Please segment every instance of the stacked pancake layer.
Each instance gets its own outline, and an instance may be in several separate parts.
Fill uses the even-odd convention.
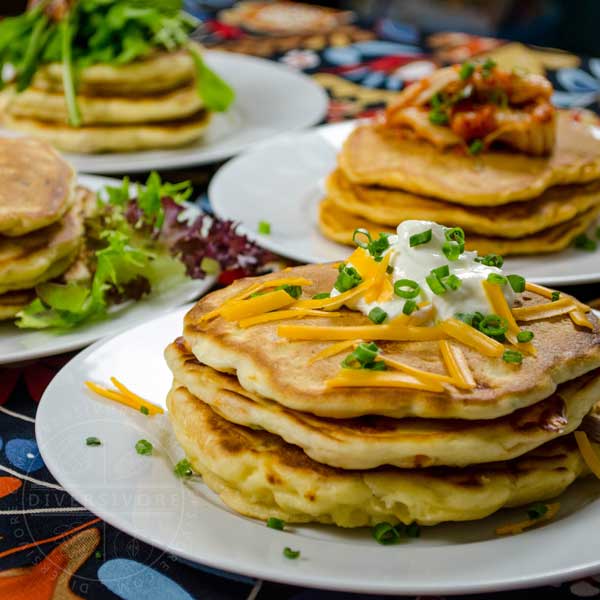
[[[402,139],[399,133],[380,124],[360,125],[347,139],[338,158],[338,167],[329,177],[326,184],[326,196],[320,206],[319,223],[324,235],[337,242],[351,244],[355,228],[364,228],[374,233],[393,232],[397,224],[405,220],[433,220],[445,225],[462,227],[467,234],[467,246],[484,254],[533,254],[559,251],[570,245],[574,238],[595,223],[600,213],[600,146],[593,127],[576,121],[570,113],[558,112],[556,142],[552,155],[546,157],[532,156],[496,149],[486,151],[479,156],[471,156],[453,151],[440,151],[424,140]]]
[[[183,335],[166,349],[165,357],[175,379],[168,397],[169,415],[177,437],[194,468],[228,505],[240,513],[261,519],[276,517],[292,522],[322,522],[353,528],[382,522],[431,525],[445,521],[479,520],[501,508],[554,498],[579,477],[589,472],[572,436],[600,394],[600,323],[588,314],[593,330],[575,325],[567,313],[526,324],[535,335],[537,356],[526,356],[520,367],[484,355],[469,346],[457,343],[477,385],[471,390],[448,385],[441,392],[364,384],[347,387],[330,386],[351,347],[331,352],[337,342],[326,340],[295,340],[285,338],[285,326],[299,323],[297,319],[267,320],[251,325],[226,319],[219,311],[270,281],[281,286],[282,274],[272,274],[252,281],[244,280],[204,298],[186,315]],[[410,368],[442,375],[446,371],[437,340],[425,341],[378,341],[382,354]],[[300,301],[331,289],[338,271],[330,265],[315,265],[288,270],[283,279],[307,279]],[[337,307],[331,317],[306,314],[300,318],[300,325],[338,328],[373,325],[363,314]],[[528,290],[516,300],[522,308],[548,301]]]
[[[0,139],[0,319],[8,319],[12,317],[35,297],[33,289],[37,284],[61,276],[75,262],[80,250],[84,233],[83,216],[83,198],[90,192],[76,187],[76,176],[72,168],[48,145],[35,139]]]
[[[69,126],[67,105],[62,85],[62,70],[59,64],[44,65],[36,74],[31,86],[23,92],[17,93],[14,87],[8,87],[0,96],[4,124],[9,128],[18,130],[45,140],[64,151],[86,153],[134,151],[155,148],[169,148],[181,146],[199,139],[208,123],[210,114],[204,107],[198,92],[193,57],[187,49],[174,52],[158,52],[148,58],[119,66],[98,64],[83,69],[80,78],[77,97],[83,124],[77,128]]]

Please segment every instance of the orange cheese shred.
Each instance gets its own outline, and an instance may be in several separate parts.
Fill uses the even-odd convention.
[[[476,383],[465,357],[461,349],[452,344],[447,340],[439,340],[440,349],[445,365],[453,380],[453,385],[462,389],[472,389],[476,387]]]
[[[548,303],[525,307],[514,308],[512,312],[517,321],[532,321],[549,318],[569,313],[573,311],[578,310],[576,305],[570,297],[563,297],[556,301]]]
[[[225,305],[221,310],[221,317],[228,321],[238,321],[289,306],[295,303],[295,299],[283,290],[277,290],[272,292]]]
[[[535,293],[544,297],[548,299],[552,299],[552,295],[556,291],[534,283],[526,282],[525,289],[528,291]],[[577,305],[579,309],[586,313],[591,311],[591,307],[590,307],[585,304],[574,298],[571,298],[573,302]]]
[[[501,357],[504,351],[504,346],[499,342],[489,337],[463,322],[454,318],[450,318],[439,323],[438,327],[447,335],[487,356],[494,357]]]
[[[101,396],[115,401],[138,411],[143,407],[148,410],[148,415],[161,414],[165,411],[160,407],[150,403],[136,394],[132,392],[122,384],[115,378],[110,379],[120,391],[111,390],[88,380],[84,383],[90,390]]]
[[[256,325],[279,320],[290,319],[296,319],[304,317],[339,317],[343,313],[328,311],[329,312],[306,309],[297,309],[293,307],[287,310],[279,310],[240,320],[237,325],[241,328],[247,328]]]
[[[526,529],[530,528],[551,520],[556,516],[560,508],[560,503],[547,504],[548,509],[546,513],[540,517],[535,519],[528,519],[518,523],[510,524],[500,527],[495,530],[496,535],[502,536],[505,535],[515,535],[521,533]]]
[[[295,308],[318,309],[325,309],[336,310],[341,307],[344,303],[364,293],[373,283],[373,279],[369,278],[357,286],[334,297],[321,299],[313,299],[299,300],[294,304]]]
[[[342,369],[335,377],[326,381],[324,385],[328,388],[351,387],[388,387],[414,389],[435,392],[444,392],[443,386],[437,382],[424,382],[407,374],[399,372],[346,369]]]
[[[576,325],[587,328],[593,331],[595,329],[594,325],[588,318],[584,312],[580,310],[575,310],[570,312],[569,311],[569,316]]]
[[[391,257],[391,253],[387,253],[379,263],[372,261],[376,264],[376,269],[373,275],[374,283],[365,293],[365,301],[370,303],[376,300],[380,295],[384,285],[384,282],[389,279],[387,272],[387,268]]]
[[[391,281],[388,277],[385,277],[380,288],[378,296],[376,300],[379,304],[390,301],[393,297],[394,291]]]
[[[328,326],[297,325],[291,324],[289,325],[280,325],[277,332],[280,337],[292,340],[351,340],[356,339],[375,340],[410,341],[436,341],[447,336],[437,327],[419,327],[393,324],[385,325],[347,326],[340,327]]]
[[[319,361],[336,355],[344,351],[361,343],[363,340],[348,340],[336,343],[335,343],[327,347],[310,358],[308,362],[309,365]]]
[[[588,438],[585,432],[578,430],[574,434],[579,450],[586,464],[590,470],[596,477],[600,479],[600,460]]]
[[[347,262],[354,266],[360,275],[364,280],[375,277],[378,272],[378,268],[379,264],[372,258],[367,250],[359,247],[348,257]]]
[[[381,353],[376,357],[386,364],[386,365],[413,377],[423,383],[438,388],[434,391],[443,391],[442,383],[454,383],[454,380],[451,376],[428,372],[411,366],[391,358]]]

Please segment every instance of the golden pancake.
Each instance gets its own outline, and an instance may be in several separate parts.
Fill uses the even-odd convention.
[[[600,204],[600,180],[581,185],[558,186],[551,188],[530,202],[517,202],[495,207],[480,207],[475,209],[441,201],[397,190],[351,184],[339,169],[329,176],[326,183],[327,197],[339,208],[374,223],[394,226],[406,220],[429,220],[452,226],[457,226],[481,236],[520,238],[572,219],[577,215]]]
[[[374,124],[360,125],[349,135],[338,158],[340,169],[353,184],[374,185],[407,191],[465,205],[480,206],[495,206],[536,197],[553,185],[589,182],[600,177],[600,140],[597,135],[597,128],[575,121],[571,114],[559,110],[556,145],[550,157],[538,157],[497,150],[486,151],[479,156],[474,157],[451,151],[441,152],[428,143],[409,139],[402,139],[397,132]]]
[[[194,82],[186,86],[157,95],[124,97],[120,96],[104,96],[98,97],[78,95],[77,100],[81,113],[83,125],[109,124],[146,123],[183,119],[196,113],[202,109],[203,104]],[[36,120],[69,124],[68,111],[65,96],[61,93],[52,93],[34,88],[30,88],[18,94],[13,86],[3,91],[5,110],[15,118],[30,118]]]
[[[220,373],[198,362],[180,339],[166,348],[165,357],[177,383],[202,400],[227,421],[255,429],[263,429],[281,437],[287,442],[300,447],[311,459],[324,464],[345,469],[372,469],[386,464],[403,468],[427,467],[440,465],[461,466],[513,459],[557,437],[575,430],[600,396],[600,369],[557,387],[556,393],[532,406],[520,410],[506,417],[490,421],[403,419],[399,420],[372,416],[353,419],[326,419],[288,409],[243,389],[235,376]]]
[[[528,236],[517,239],[494,237],[487,237],[471,233],[467,236],[466,245],[467,250],[476,250],[482,255],[488,254],[511,255],[542,254],[560,251],[570,246],[575,237],[584,232],[597,221],[600,211],[600,206],[596,206],[576,216],[568,221]],[[333,200],[326,198],[320,203],[318,223],[322,233],[328,238],[339,243],[354,246],[353,237],[354,231],[358,228],[362,228],[376,234],[380,232],[395,233],[395,228],[385,225],[377,224],[355,215],[340,208]]]
[[[5,293],[0,295],[0,321],[11,319],[16,316],[17,313],[24,308],[35,299],[36,295],[33,290],[24,290],[20,291],[17,291]]]
[[[574,325],[567,314],[526,324],[534,334],[537,356],[525,356],[520,366],[511,365],[499,358],[492,358],[459,343],[477,386],[471,390],[463,390],[448,385],[442,393],[407,388],[345,387],[327,387],[325,382],[338,374],[343,354],[328,357],[310,364],[312,357],[332,345],[331,341],[289,340],[278,336],[278,329],[286,320],[264,323],[244,328],[219,316],[209,321],[202,317],[255,283],[280,279],[283,275],[275,273],[256,278],[239,280],[225,289],[216,291],[199,300],[184,319],[184,339],[199,361],[219,371],[236,374],[242,387],[250,392],[275,401],[288,408],[325,417],[346,418],[372,414],[401,418],[411,416],[432,418],[494,419],[533,404],[552,395],[559,384],[576,378],[600,366],[600,327],[595,315],[589,317],[596,330],[592,332]],[[414,368],[442,375],[447,374],[437,341],[402,342],[398,341],[378,341],[381,351],[392,358]],[[331,290],[338,274],[336,266],[329,264],[298,267],[285,271],[285,277],[304,277],[313,283],[302,287],[302,298],[311,298],[314,294]],[[373,324],[366,315],[340,307],[338,317],[303,317],[300,324],[338,328]],[[546,303],[546,299],[527,291],[516,296],[516,306]]]
[[[59,220],[71,205],[74,197],[75,173],[71,166],[50,146],[38,140],[21,138],[0,138],[0,236],[20,236],[49,225]]]
[[[10,291],[33,288],[37,284],[61,275],[74,261],[78,255],[84,232],[83,216],[80,203],[78,199],[75,204],[61,220],[47,227],[18,238],[0,238],[0,294]]]
[[[415,470],[388,467],[370,471],[345,471],[320,464],[312,460],[300,449],[267,432],[257,431],[230,423],[216,414],[202,400],[191,395],[185,388],[175,385],[167,397],[168,413],[177,438],[193,467],[228,506],[240,513],[263,520],[274,517],[293,523],[300,522],[333,523],[342,527],[361,527],[382,522],[431,525],[446,521],[463,521],[483,518],[504,507],[518,506],[551,498],[559,494],[587,470],[571,436],[547,444],[515,460],[460,469],[443,467]]]
[[[188,84],[195,79],[195,68],[193,59],[188,50],[183,49],[175,52],[155,52],[146,58],[122,65],[113,65],[101,63],[85,67],[78,75],[78,93],[91,96],[139,96],[163,93]],[[56,92],[62,91],[63,66],[57,62],[41,66],[34,77],[32,84],[34,88]]]
[[[6,114],[2,117],[7,127],[38,137],[64,151],[79,153],[125,152],[164,148],[175,148],[189,144],[201,138],[210,120],[210,112],[202,110],[186,119],[152,123],[84,126],[77,128],[50,122],[27,118],[18,118]]]

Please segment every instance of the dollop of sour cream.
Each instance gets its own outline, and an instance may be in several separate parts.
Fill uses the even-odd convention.
[[[463,251],[457,260],[449,260],[443,253],[442,246],[446,241],[445,232],[447,228],[431,221],[410,220],[402,222],[397,228],[397,234],[389,236],[388,240],[390,245],[385,254],[391,253],[389,265],[392,269],[392,284],[401,279],[407,279],[417,282],[420,287],[419,295],[414,299],[417,303],[428,302],[436,308],[436,320],[443,320],[454,316],[458,313],[467,313],[480,312],[485,315],[493,312],[482,285],[490,273],[503,274],[502,269],[492,266],[488,266],[476,261],[477,252]],[[377,306],[385,311],[389,320],[401,314],[406,300],[394,295],[392,299],[384,303],[366,302],[363,297],[348,301],[348,307],[367,315]],[[445,265],[448,266],[450,274],[456,275],[461,281],[461,286],[456,290],[449,289],[442,295],[434,294],[425,279],[432,270]],[[428,230],[432,231],[431,241],[411,247],[410,237]],[[501,288],[510,307],[513,303],[514,292],[508,283]],[[334,287],[331,293],[332,298],[340,294]]]

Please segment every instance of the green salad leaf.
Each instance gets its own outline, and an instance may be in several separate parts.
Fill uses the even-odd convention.
[[[235,94],[232,88],[217,74],[208,67],[201,55],[195,48],[191,48],[190,51],[194,60],[196,70],[197,90],[207,109],[218,112],[223,112],[228,109],[235,99]]]

